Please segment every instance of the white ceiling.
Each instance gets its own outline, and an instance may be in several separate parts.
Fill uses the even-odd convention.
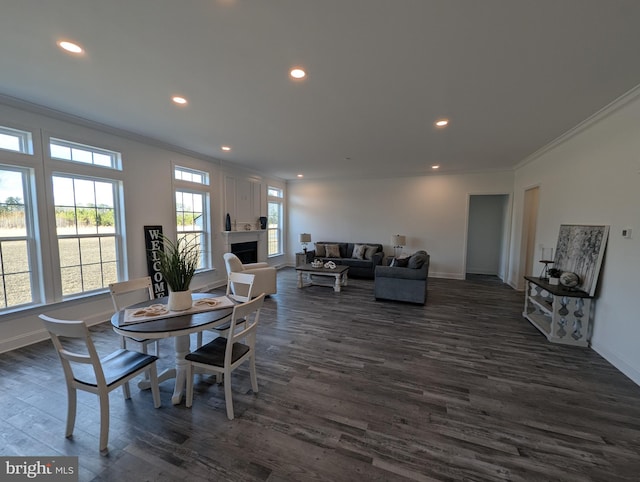
[[[640,83],[640,0],[81,0],[2,0],[0,6],[0,93],[142,135],[289,180],[303,172],[306,178],[405,176],[431,172],[431,164],[441,164],[441,172],[507,170]],[[62,52],[55,43],[64,37],[82,45],[87,52],[78,58]],[[287,70],[301,64],[309,72],[306,81],[291,82]],[[169,100],[175,93],[185,96],[190,104],[180,109]],[[452,120],[445,130],[434,129],[433,122],[442,116]],[[227,154],[219,149],[224,143],[234,148]]]

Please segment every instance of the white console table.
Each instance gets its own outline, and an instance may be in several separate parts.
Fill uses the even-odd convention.
[[[528,320],[552,342],[580,346],[588,346],[592,331],[594,298],[584,291],[570,289],[563,286],[550,285],[546,279],[524,276],[527,283],[523,316]]]

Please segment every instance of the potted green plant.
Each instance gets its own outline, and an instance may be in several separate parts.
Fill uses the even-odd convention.
[[[200,261],[199,245],[196,237],[188,238],[186,235],[174,243],[164,235],[163,240],[164,250],[158,252],[158,260],[159,264],[158,269],[170,289],[168,307],[172,311],[181,311],[191,308],[192,304],[191,291],[189,287]]]

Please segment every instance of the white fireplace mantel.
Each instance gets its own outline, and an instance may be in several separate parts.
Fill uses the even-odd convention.
[[[258,262],[267,262],[267,240],[266,234],[267,230],[246,230],[244,231],[223,231],[222,233],[224,240],[224,253],[231,252],[231,244],[244,242],[257,241],[258,245]]]

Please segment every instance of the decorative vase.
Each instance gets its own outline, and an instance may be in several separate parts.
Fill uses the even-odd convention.
[[[267,225],[267,217],[263,216],[261,216],[260,218],[259,216],[260,228],[262,229],[266,229]]]
[[[169,293],[168,307],[170,311],[182,311],[190,309],[192,306],[192,293],[190,289],[185,291],[179,291],[175,292],[171,291]]]
[[[231,223],[230,214],[228,213],[226,214],[225,227],[225,231],[231,231]]]

